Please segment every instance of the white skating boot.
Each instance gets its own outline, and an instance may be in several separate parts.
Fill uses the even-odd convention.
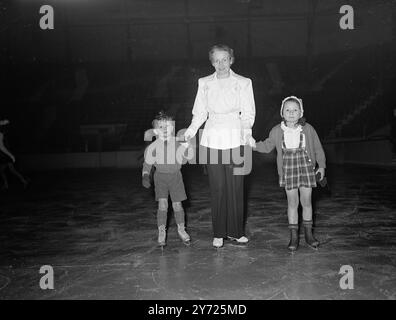
[[[178,233],[180,238],[185,244],[189,244],[190,240],[190,236],[188,234],[185,230],[185,226],[184,223],[181,223],[177,225],[178,227]]]
[[[158,227],[159,232],[158,235],[158,244],[161,246],[166,246],[166,226],[164,225],[162,225]]]

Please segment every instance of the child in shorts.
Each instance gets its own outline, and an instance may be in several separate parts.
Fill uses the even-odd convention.
[[[157,217],[158,231],[158,243],[161,247],[166,245],[166,233],[168,206],[168,197],[171,197],[175,220],[177,224],[179,238],[186,244],[190,243],[190,237],[185,229],[185,213],[182,205],[182,201],[187,199],[182,174],[180,169],[186,158],[185,151],[193,151],[187,143],[182,143],[177,140],[174,134],[174,121],[172,117],[161,111],[152,122],[155,136],[158,138],[148,146],[145,151],[142,173],[142,185],[147,188],[151,187],[150,178],[150,172],[153,166],[156,168],[153,176],[155,192],[155,198],[158,203]]]

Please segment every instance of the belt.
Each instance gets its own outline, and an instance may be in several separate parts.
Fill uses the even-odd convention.
[[[217,113],[210,113],[209,115],[209,119],[212,120],[219,120],[236,119],[240,119],[240,113],[238,112],[234,112],[232,113],[227,113],[223,114]]]

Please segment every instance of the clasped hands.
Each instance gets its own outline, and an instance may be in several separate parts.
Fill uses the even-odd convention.
[[[254,138],[252,136],[251,129],[242,129],[241,132],[241,138],[242,142],[244,145],[248,145],[253,148],[257,147],[256,146],[256,142]]]

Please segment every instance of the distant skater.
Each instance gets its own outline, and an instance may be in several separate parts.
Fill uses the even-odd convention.
[[[306,244],[315,249],[319,246],[319,242],[313,237],[312,230],[312,188],[316,187],[316,172],[320,173],[320,182],[324,179],[326,163],[325,154],[318,136],[315,130],[310,124],[306,123],[303,117],[303,107],[302,100],[294,96],[286,97],[282,102],[280,113],[283,120],[271,130],[269,136],[265,141],[257,142],[256,147],[253,149],[259,152],[270,153],[275,147],[277,151],[277,166],[278,170],[280,187],[285,188],[288,204],[288,217],[290,233],[290,241],[288,247],[289,250],[293,251],[297,250],[299,243],[298,207],[300,202],[303,209],[303,222]],[[315,173],[315,166],[317,162],[319,167]]]
[[[5,119],[6,120],[0,120],[0,175],[3,181],[1,188],[3,190],[7,190],[9,187],[8,181],[6,173],[7,169],[8,169],[10,173],[17,177],[19,181],[23,184],[24,188],[26,188],[29,182],[24,178],[22,174],[17,171],[14,165],[15,161],[15,156],[11,153],[7,147],[7,144],[5,136],[5,126],[9,124],[9,120]]]

